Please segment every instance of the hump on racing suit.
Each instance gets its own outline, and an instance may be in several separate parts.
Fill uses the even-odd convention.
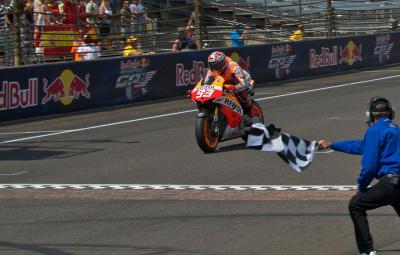
[[[226,59],[226,66],[222,72],[223,73],[219,73],[224,79],[226,84],[230,84],[235,85],[235,92],[242,93],[240,92],[245,92],[249,93],[252,89],[254,82],[251,78],[250,74],[245,70],[240,67],[239,64],[234,61],[229,57],[225,57]],[[218,75],[217,73],[210,70],[209,70],[205,78],[205,81],[207,81],[214,78]]]

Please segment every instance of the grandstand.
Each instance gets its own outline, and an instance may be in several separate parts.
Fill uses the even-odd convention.
[[[172,45],[178,36],[180,29],[185,28],[193,12],[194,37],[199,48],[212,47],[225,47],[231,44],[230,34],[235,26],[250,27],[249,32],[246,38],[246,45],[286,41],[289,35],[298,24],[302,24],[305,28],[305,39],[335,36],[358,35],[393,31],[398,29],[398,21],[400,17],[400,1],[355,1],[307,0],[236,0],[232,1],[224,0],[145,0],[146,13],[153,20],[139,25],[143,28],[139,33],[134,31],[134,35],[140,37],[140,44],[144,52],[166,52],[171,51]],[[6,36],[0,37],[1,43],[0,54],[2,54],[2,65],[14,65],[35,63],[39,62],[34,49],[24,53],[26,46],[23,41],[30,37],[28,45],[34,45],[35,37],[37,33],[25,28],[26,23],[15,19],[14,23],[5,30]],[[51,25],[46,27],[47,33],[43,34],[47,43],[43,43],[41,47],[46,52],[44,62],[73,60],[69,50],[83,24],[57,24],[57,28]],[[121,14],[113,12],[112,17],[113,22],[111,31],[106,38],[102,38],[97,42],[101,44],[101,57],[121,56],[127,35],[121,34]],[[15,16],[22,12],[21,6],[9,11],[8,16]],[[28,53],[30,61],[20,61]]]

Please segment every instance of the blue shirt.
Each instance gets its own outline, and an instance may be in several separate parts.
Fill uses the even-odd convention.
[[[383,117],[376,122],[376,123],[369,127],[365,133],[363,140],[344,141],[332,142],[331,147],[334,150],[357,155],[362,155],[361,166],[361,171],[358,177],[359,191],[361,192],[365,191],[368,186],[374,178],[378,178],[386,174],[400,174],[400,131],[397,125],[393,124],[388,118]]]
[[[242,38],[241,40],[240,38],[243,32],[243,30],[242,30],[238,29],[240,30],[236,30],[232,32],[231,33],[230,35],[231,39],[232,47],[236,47],[245,46],[245,42]]]

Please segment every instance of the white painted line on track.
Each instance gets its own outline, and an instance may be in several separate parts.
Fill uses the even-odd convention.
[[[257,95],[269,95],[276,94],[280,94],[283,92],[257,92]]]
[[[385,80],[389,79],[398,78],[400,77],[400,75],[393,75],[395,76],[390,76],[368,80],[361,81],[331,86],[320,88],[302,91],[296,92],[292,92],[280,95],[262,98],[256,99],[256,101],[259,101],[264,100],[277,98],[289,96],[303,94],[305,94],[313,92],[326,90],[333,89],[337,88],[363,84],[371,82]]]
[[[330,150],[326,151],[318,151],[314,153],[324,154],[328,154],[334,152],[334,150]]]
[[[197,109],[192,109],[194,110],[189,110],[171,113],[135,119],[105,124],[88,127],[76,129],[62,131],[54,133],[39,135],[35,136],[16,139],[8,140],[0,142],[0,144],[6,144],[23,141],[31,140],[51,136],[64,134],[77,132],[94,129],[119,125],[136,122],[153,119],[161,118],[166,117],[188,113],[197,111]],[[306,90],[304,91],[292,92],[279,95],[261,98],[255,99],[256,101],[260,101],[297,95],[311,93],[313,92],[327,90],[344,87],[363,84],[371,82],[380,81],[390,79],[399,78],[400,75],[393,75],[395,76],[390,76],[379,78],[349,83],[331,86],[321,88]]]
[[[331,120],[365,120],[365,118],[348,117],[347,117],[331,117],[327,119]]]
[[[27,134],[33,134],[48,133],[63,132],[67,130],[54,130],[52,131],[33,131],[17,132],[0,132],[0,135],[10,135]]]
[[[14,176],[24,174],[30,172],[28,171],[22,171],[24,172],[10,173],[0,174],[0,176]]]
[[[400,72],[400,70],[398,69],[392,69],[388,70],[367,70],[364,72],[376,73],[391,72]]]
[[[63,134],[71,133],[88,130],[118,125],[147,120],[165,117],[170,116],[178,115],[186,113],[198,111],[195,109],[193,110],[182,111],[178,112],[165,114],[147,117],[136,119],[124,121],[105,124],[88,127],[77,129],[67,130],[54,133],[39,135],[35,136],[16,139],[0,142],[0,144],[5,144],[35,139],[45,137]]]
[[[172,184],[0,184],[0,189],[39,189],[62,190],[72,189],[73,190],[102,190],[106,189],[119,190],[202,190],[225,191],[309,191],[307,190],[316,191],[351,191],[356,189],[357,187],[353,185],[194,185]]]

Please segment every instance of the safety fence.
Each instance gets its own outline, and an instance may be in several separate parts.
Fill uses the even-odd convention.
[[[207,72],[207,56],[213,49],[206,50],[156,54],[132,57],[118,57],[89,61],[57,63],[6,68],[0,69],[0,121],[4,121],[43,115],[69,112],[78,110],[168,97],[183,96],[187,90],[192,88]],[[221,48],[224,52],[244,68],[248,69],[252,76],[258,84],[274,81],[324,74],[377,66],[400,62],[400,33],[393,32],[373,35],[348,37],[268,44],[264,44],[241,47]]]
[[[288,37],[299,24],[303,25],[305,39],[371,34],[398,30],[398,20],[400,16],[400,5],[394,1],[379,1],[367,2],[363,1],[299,0],[288,1],[252,0],[221,0],[205,1],[193,0],[167,1],[168,4],[159,4],[164,1],[152,0],[145,12],[148,19],[139,19],[130,13],[125,14],[119,6],[111,15],[88,14],[83,12],[69,14],[61,11],[57,13],[32,11],[28,13],[20,6],[0,14],[11,20],[10,24],[0,22],[0,67],[74,60],[74,54],[71,50],[81,44],[85,35],[91,37],[92,43],[96,46],[97,58],[103,58],[121,56],[130,36],[138,37],[137,47],[144,53],[160,53],[173,51],[176,40],[181,46],[183,40],[189,40],[192,47],[180,47],[184,50],[201,49],[219,47],[228,47],[233,44],[232,35],[238,28],[242,29],[247,28],[247,33],[243,40],[243,44],[250,45],[289,41]],[[48,22],[39,26],[38,18],[40,15]]]

